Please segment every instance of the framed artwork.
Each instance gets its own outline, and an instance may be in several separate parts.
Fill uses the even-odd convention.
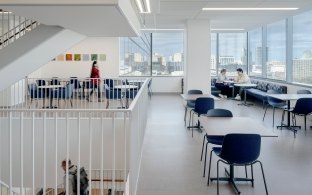
[[[81,54],[74,54],[74,61],[81,61]]]
[[[73,54],[66,54],[66,61],[72,61],[73,59]]]
[[[64,61],[65,59],[64,54],[61,54],[57,56],[56,59],[58,61]]]
[[[96,54],[91,54],[91,61],[97,61],[98,59],[98,55]]]
[[[106,61],[106,54],[99,54],[99,61]]]
[[[88,54],[82,54],[82,60],[85,61],[90,61],[90,55]]]

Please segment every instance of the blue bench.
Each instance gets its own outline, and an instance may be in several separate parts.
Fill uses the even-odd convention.
[[[246,90],[247,95],[247,99],[249,97],[262,101],[264,107],[267,101],[266,95],[267,97],[267,91],[270,90],[274,90],[280,92],[278,93],[286,94],[287,92],[287,86],[282,85],[275,83],[271,83],[266,81],[260,80],[251,79],[251,83],[256,84],[257,84],[257,87],[255,88],[251,88]]]

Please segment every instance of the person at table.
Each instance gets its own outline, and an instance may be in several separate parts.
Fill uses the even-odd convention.
[[[229,83],[227,83],[225,82],[229,80],[226,74],[226,69],[221,69],[220,74],[218,74],[218,76],[217,80],[215,84],[215,87],[219,89],[222,92],[218,95],[222,98],[227,98],[227,97],[230,93],[231,92],[230,89]]]
[[[245,73],[243,71],[241,68],[238,68],[237,71],[237,77],[234,79],[235,83],[243,84],[247,84],[251,83],[250,80],[249,76]],[[243,92],[243,88],[241,87],[235,87],[234,94],[237,94],[235,98],[237,100],[241,100],[242,92]]]
[[[89,101],[90,101],[90,97],[93,93],[96,88],[98,96],[98,100],[99,102],[101,101],[101,97],[100,82],[100,73],[99,68],[97,62],[98,61],[93,61],[93,62],[90,75],[91,81],[90,80],[92,88],[90,93],[87,97],[86,99]]]

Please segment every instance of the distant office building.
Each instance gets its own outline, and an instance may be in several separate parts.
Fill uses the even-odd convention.
[[[215,70],[216,68],[216,56],[215,55],[211,55],[211,69]]]
[[[294,82],[305,83],[312,83],[312,56],[311,58],[301,59],[294,59],[293,62],[293,80]],[[309,55],[304,55],[305,57],[309,57]]]
[[[221,65],[225,65],[234,64],[235,60],[234,56],[219,56],[219,64]]]

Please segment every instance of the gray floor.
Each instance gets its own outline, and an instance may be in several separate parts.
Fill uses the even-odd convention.
[[[216,181],[207,187],[207,176],[203,178],[203,162],[200,162],[200,156],[203,133],[194,132],[194,138],[191,137],[191,131],[185,128],[183,120],[184,112],[183,101],[179,95],[154,95],[152,98],[144,144],[139,182],[137,195],[199,195],[216,194]],[[262,138],[262,147],[260,159],[263,164],[269,192],[272,195],[312,195],[312,132],[309,128],[305,133],[304,129],[299,131],[295,139],[293,133],[287,130],[273,130],[278,134],[279,138]],[[230,100],[223,100],[221,101],[216,101],[216,108],[225,108],[231,110],[235,116],[248,116],[261,121],[264,111],[259,103],[250,107],[238,106],[236,101]],[[254,168],[255,174],[255,185],[253,189],[248,182],[239,183],[239,188],[243,194],[250,195],[261,195],[265,194],[263,182],[261,175],[260,167],[256,164]],[[233,190],[228,184],[224,182],[220,184],[220,194],[224,195],[235,194]],[[272,109],[269,109],[263,124],[272,130]],[[216,161],[217,157],[214,156],[212,166],[212,176],[216,176]],[[244,169],[240,167],[235,169],[236,173],[240,176],[244,176]],[[280,122],[281,116],[281,111],[276,112],[276,125]],[[303,124],[303,120],[301,116],[296,123]],[[308,116],[308,125],[311,126],[311,118]],[[224,175],[224,168],[220,169],[221,176]]]

